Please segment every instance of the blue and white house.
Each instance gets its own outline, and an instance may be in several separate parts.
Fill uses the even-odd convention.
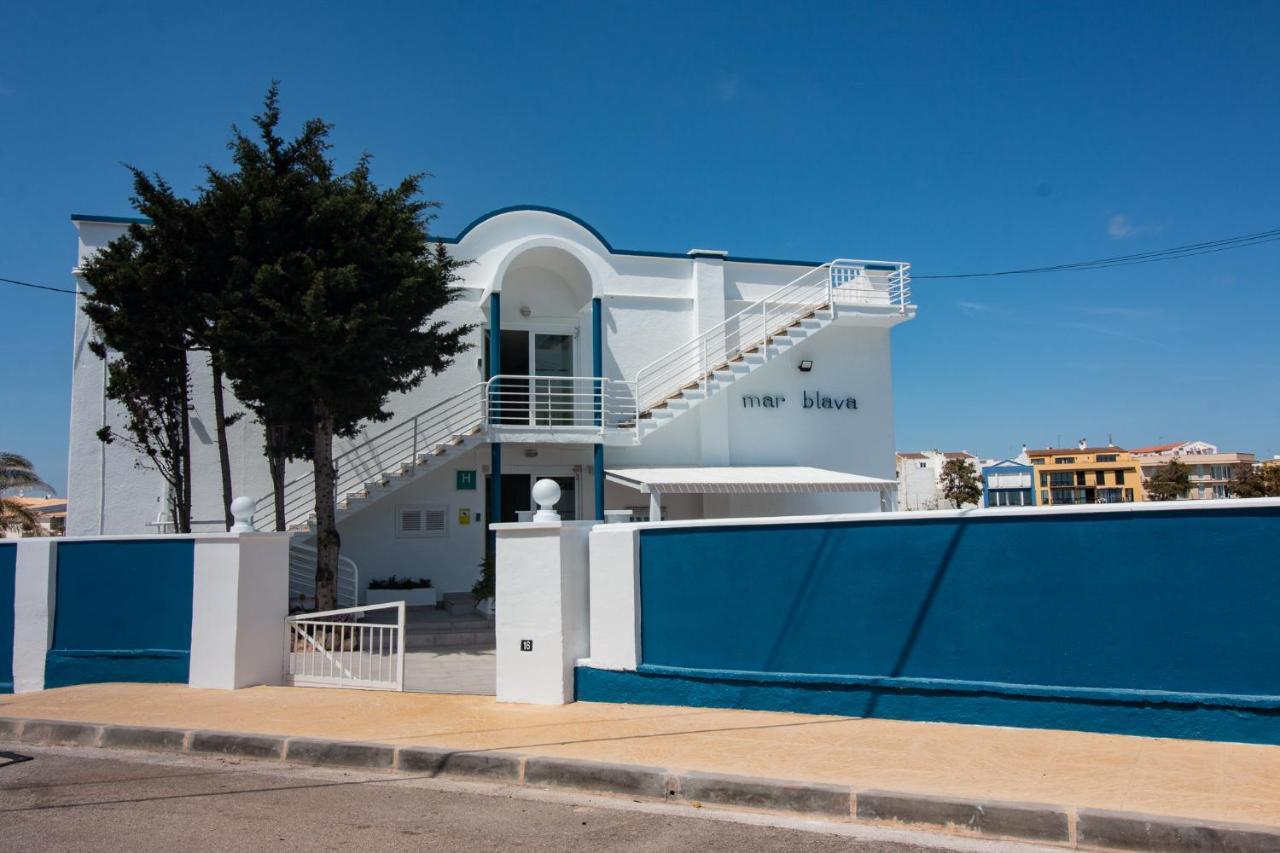
[[[445,244],[461,260],[463,297],[441,313],[445,322],[476,324],[471,349],[442,374],[390,402],[395,417],[336,447],[342,549],[366,580],[392,574],[430,577],[442,594],[470,589],[483,556],[488,523],[515,521],[528,509],[534,479],[555,479],[563,493],[557,508],[564,519],[602,519],[609,510],[641,520],[779,516],[891,509],[894,499],[894,443],[890,330],[914,317],[908,263],[858,260],[808,261],[764,259],[705,248],[676,252],[617,249],[595,228],[571,214],[541,207],[512,207],[482,215]],[[69,536],[166,532],[165,483],[121,444],[104,445],[95,435],[102,425],[121,425],[121,411],[104,397],[105,365],[87,349],[94,329],[76,312],[69,470]],[[220,530],[223,523],[208,368],[203,358],[193,354],[194,517],[197,532]],[[255,497],[258,527],[271,526],[272,491],[258,425],[246,417],[230,429],[234,494]],[[304,548],[314,494],[309,464],[290,466],[284,498],[296,542]],[[132,220],[75,214],[81,261],[122,233]]]
[[[983,491],[983,507],[1034,506],[1035,472],[1025,451],[1018,456],[984,464],[982,469]]]

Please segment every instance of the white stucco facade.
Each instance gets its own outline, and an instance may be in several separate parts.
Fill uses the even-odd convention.
[[[603,377],[632,383],[641,369],[815,269],[816,264],[759,260],[705,249],[685,254],[614,249],[590,226],[564,212],[521,207],[488,214],[447,242],[452,255],[469,263],[461,269],[463,296],[437,316],[450,324],[473,323],[472,348],[441,374],[388,402],[395,417],[353,440],[338,440],[335,454],[349,453],[341,464],[375,479],[400,459],[388,458],[368,439],[486,381],[486,337],[498,295],[501,331],[528,335],[528,362],[515,371],[504,354],[501,373],[542,374],[538,359],[557,357],[561,375],[593,376],[593,349],[599,345]],[[916,308],[904,299],[830,311],[833,316],[731,383],[709,388],[702,403],[632,441],[620,428],[603,441],[605,466],[808,466],[889,479],[895,476],[890,343],[892,327],[913,317]],[[496,436],[485,431],[474,441],[339,516],[344,554],[359,563],[362,581],[392,574],[430,577],[442,593],[469,589],[484,554],[487,525],[515,518],[493,518],[486,486]],[[164,482],[121,442],[104,446],[95,435],[103,424],[122,429],[121,412],[104,397],[104,364],[86,348],[93,329],[78,311],[75,326],[68,495],[68,535],[157,533],[165,512]],[[507,435],[499,449],[503,483],[547,477],[569,478],[575,487],[557,507],[568,520],[594,517],[597,436]],[[662,498],[664,518],[683,519],[870,511],[880,508],[877,494],[669,495]],[[208,367],[202,354],[193,355],[193,527],[198,532],[224,529]],[[228,430],[234,494],[262,499],[272,493],[259,425],[247,416]],[[129,222],[77,215],[80,260],[123,233]],[[604,487],[604,507],[647,513],[648,496],[611,482]],[[405,534],[402,511],[432,513],[429,535]],[[307,477],[310,464],[293,463],[286,478]],[[474,488],[462,488],[466,473],[474,472]],[[599,311],[599,342],[592,316]]]

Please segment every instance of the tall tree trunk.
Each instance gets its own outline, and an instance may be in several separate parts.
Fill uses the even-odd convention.
[[[234,520],[231,512],[232,492],[232,481],[226,427],[223,375],[219,357],[214,353],[210,353],[210,363],[212,374],[214,407],[216,430],[216,439],[218,448],[221,477],[224,520],[227,530],[231,530]]]
[[[275,531],[286,531],[285,509],[285,477],[286,455],[285,450],[287,434],[287,426],[269,424],[266,428],[265,454],[268,460],[273,490],[273,502],[275,527]]]
[[[315,489],[316,537],[317,562],[315,582],[317,609],[322,611],[336,608],[336,573],[340,547],[340,539],[336,524],[336,473],[332,457],[333,417],[325,401],[316,401],[314,408],[313,465]]]
[[[180,415],[180,451],[179,462],[181,473],[181,483],[178,528],[179,533],[191,533],[191,513],[192,497],[191,466],[189,376],[184,355],[182,370],[182,387],[180,397],[181,410]]]

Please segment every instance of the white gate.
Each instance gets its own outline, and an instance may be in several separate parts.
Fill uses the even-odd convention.
[[[402,691],[404,686],[405,603],[401,601],[290,616],[286,618],[287,684],[292,686],[331,687]],[[395,622],[361,621],[375,612],[384,617],[395,616]]]

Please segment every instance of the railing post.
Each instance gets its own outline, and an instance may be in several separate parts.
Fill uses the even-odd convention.
[[[401,601],[398,606],[397,623],[398,627],[397,650],[397,682],[399,691],[404,691],[405,648],[406,634],[405,624],[406,608],[405,602]]]
[[[413,419],[413,435],[412,446],[411,469],[416,469],[418,457],[418,423],[419,415],[415,415]]]

